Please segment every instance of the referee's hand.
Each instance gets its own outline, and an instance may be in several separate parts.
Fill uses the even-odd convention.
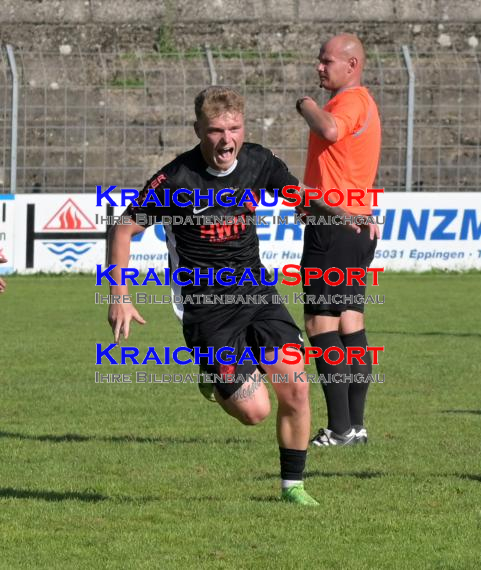
[[[367,225],[369,229],[370,240],[373,240],[375,238],[380,239],[381,235],[380,233],[380,229],[377,223],[369,222],[368,221]],[[359,234],[361,230],[361,226],[358,225],[354,223],[347,223],[347,220],[346,222],[348,226],[348,227],[352,228],[355,232]]]
[[[125,340],[127,340],[129,336],[131,320],[133,320],[142,325],[146,324],[146,322],[133,305],[125,303],[118,304],[109,304],[108,321],[111,326],[114,336],[114,342],[119,344],[122,334]]]
[[[379,240],[381,236],[380,229],[377,223],[369,223],[370,240],[372,240],[376,237]]]

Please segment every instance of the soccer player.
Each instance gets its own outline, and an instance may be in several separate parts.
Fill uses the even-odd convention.
[[[376,104],[368,90],[360,84],[365,58],[363,46],[355,35],[343,34],[334,37],[321,46],[317,68],[321,87],[330,92],[330,101],[321,109],[311,97],[299,98],[295,106],[310,128],[304,183],[309,187],[321,189],[324,193],[333,188],[340,190],[343,200],[340,209],[346,214],[371,215],[371,194],[366,194],[360,205],[356,202],[348,204],[346,189],[371,189],[375,178],[380,154],[381,136],[380,120]],[[331,365],[321,358],[316,359],[317,373],[324,375],[323,388],[327,406],[328,418],[327,429],[321,429],[311,442],[316,446],[348,445],[367,442],[367,432],[364,423],[364,410],[368,384],[363,380],[373,371],[369,353],[363,357],[364,365],[355,360],[349,367],[345,360],[337,365]],[[316,302],[304,305],[306,331],[312,346],[326,349],[334,345],[345,352],[347,347],[367,347],[364,319],[364,302],[356,303],[355,295],[365,295],[365,287],[354,281],[351,287],[344,282],[336,287],[327,285],[324,280],[318,279],[302,286],[306,295],[314,295]],[[308,225],[305,230],[303,255],[301,263],[302,268],[317,267],[324,271],[334,266],[345,272],[348,267],[360,267],[367,269],[373,259],[379,232],[377,225],[365,225],[359,235],[341,226],[322,226]],[[343,295],[341,304],[329,303],[329,295]],[[328,382],[335,374],[342,374],[345,382]],[[362,382],[349,382],[350,374]],[[328,301],[317,303],[319,297],[323,297]]]
[[[218,270],[228,266],[238,277],[249,267],[259,283],[261,265],[258,240],[255,225],[245,223],[246,217],[254,208],[254,204],[223,206],[217,203],[230,188],[238,203],[246,188],[258,191],[264,187],[267,191],[298,183],[282,161],[260,145],[244,142],[244,99],[232,89],[214,86],[201,91],[195,99],[196,120],[194,127],[200,143],[165,166],[148,181],[138,200],[138,206],[130,205],[126,212],[133,220],[132,225],[114,225],[109,238],[109,262],[118,266],[110,273],[116,282],[120,283],[120,269],[128,266],[131,237],[146,228],[136,222],[139,213],[148,216],[180,216],[184,218],[202,215],[204,223],[179,225],[165,225],[171,270],[181,267],[189,269]],[[268,348],[267,359],[273,361],[273,348],[294,342],[303,348],[301,332],[284,306],[273,302],[275,287],[251,284],[209,287],[203,279],[200,285],[174,286],[172,293],[196,300],[194,295],[263,295],[268,304],[205,304],[198,302],[174,304],[174,311],[182,322],[184,336],[188,347],[200,347],[204,353],[211,346],[215,351],[224,346],[233,347],[238,355],[249,346],[258,357],[261,346]],[[294,375],[304,373],[303,358],[297,365],[282,363],[280,356],[278,361],[262,365],[262,369],[272,381],[273,375],[288,375],[288,382],[271,382],[278,401],[277,420],[277,438],[280,452],[281,498],[286,501],[306,505],[319,505],[304,489],[303,479],[310,428],[310,411],[308,395],[308,382],[294,382]],[[254,425],[266,418],[271,410],[267,387],[259,378],[248,377],[257,371],[253,363],[228,366],[203,362],[200,370],[225,378],[230,374],[236,381],[215,382],[215,398],[225,412],[246,425]],[[132,304],[112,304],[109,309],[109,320],[117,343],[121,334],[128,339],[131,320],[146,323]],[[180,207],[171,201],[167,207],[168,192],[180,188],[201,189],[206,196],[211,187],[217,199],[212,206],[206,198],[201,204]],[[208,216],[236,216],[234,224],[209,223]],[[163,207],[145,200],[149,189],[153,189]],[[127,294],[127,286],[111,287],[111,294]]]

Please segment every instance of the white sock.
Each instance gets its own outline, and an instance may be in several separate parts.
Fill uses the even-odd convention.
[[[296,485],[304,483],[302,481],[298,480],[289,480],[281,479],[281,488],[284,489],[289,488]]]

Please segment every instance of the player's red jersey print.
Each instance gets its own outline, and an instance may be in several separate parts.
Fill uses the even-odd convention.
[[[202,239],[207,239],[212,243],[230,241],[239,239],[242,233],[246,231],[246,217],[244,213],[243,215],[233,217],[232,222],[227,223],[227,222],[204,225],[200,225],[200,234]]]

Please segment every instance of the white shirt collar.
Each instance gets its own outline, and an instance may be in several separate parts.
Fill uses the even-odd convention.
[[[225,171],[221,171],[211,168],[213,167],[208,166],[206,170],[208,173],[214,176],[219,177],[224,177],[228,175],[234,171],[238,163],[238,160],[236,159],[229,169]]]

